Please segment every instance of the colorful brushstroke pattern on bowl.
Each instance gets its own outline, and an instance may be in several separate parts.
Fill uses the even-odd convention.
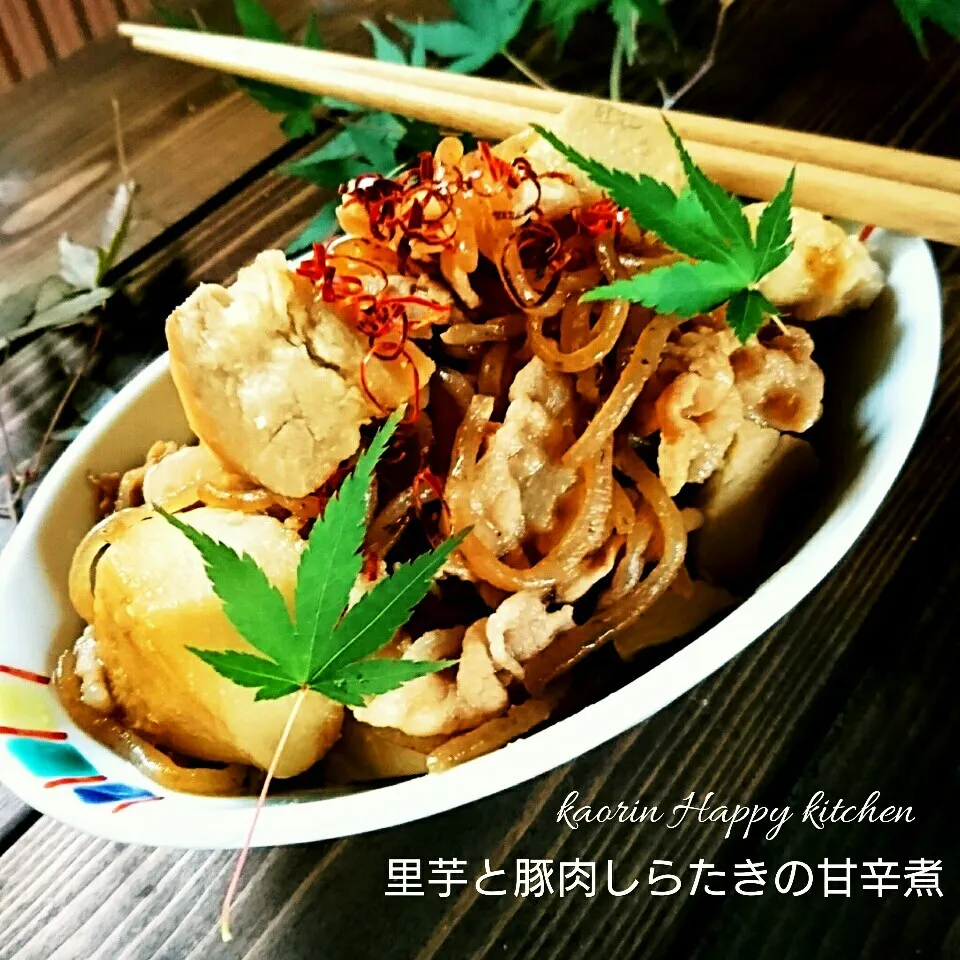
[[[70,789],[80,803],[96,805],[112,805],[111,812],[118,813],[136,804],[160,800],[162,796],[149,789],[116,781],[101,773],[70,740],[70,734],[61,728],[57,715],[59,706],[49,687],[50,678],[42,674],[0,663],[0,741],[6,748],[6,753],[28,773],[42,781],[45,789]]]

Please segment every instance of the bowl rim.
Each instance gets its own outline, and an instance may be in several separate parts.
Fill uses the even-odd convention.
[[[533,779],[596,748],[652,715],[711,675],[759,637],[814,589],[856,543],[896,480],[919,433],[931,401],[939,363],[942,323],[939,274],[927,242],[880,231],[891,256],[915,254],[909,288],[927,302],[911,312],[922,311],[928,322],[911,321],[902,345],[916,392],[881,440],[882,452],[874,469],[856,477],[837,506],[795,554],[725,618],[662,662],[613,693],[538,732],[439,775],[423,776],[347,794],[273,797],[263,809],[254,840],[255,847],[318,841],[396,826],[461,806]],[[204,798],[164,791],[165,803],[137,806],[120,817],[98,817],[96,809],[61,801],[39,782],[13,772],[10,764],[0,765],[0,781],[41,813],[89,833],[116,841],[185,848],[233,848],[239,846],[249,825],[252,798]],[[167,353],[153,361],[110,400],[50,469],[0,556],[0,585],[16,575],[17,563],[33,543],[62,486],[140,396],[170,373]],[[75,742],[105,750],[65,721]]]

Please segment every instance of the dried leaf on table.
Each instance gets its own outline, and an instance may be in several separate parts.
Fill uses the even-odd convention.
[[[98,278],[98,282],[102,280],[104,274],[115,265],[123,244],[127,238],[133,217],[133,205],[138,186],[134,181],[128,180],[121,183],[115,191],[110,205],[102,223],[99,256],[101,271]]]
[[[100,273],[100,262],[97,250],[74,242],[65,234],[58,239],[58,250],[60,257],[60,277],[74,288],[81,290],[90,290],[98,285]]]
[[[98,287],[60,302],[41,312],[33,315],[28,322],[0,337],[0,349],[26,336],[47,329],[63,327],[86,320],[96,308],[103,305],[115,292],[112,288]]]
[[[37,282],[5,296],[0,302],[0,338],[17,329],[30,319],[36,308],[36,304],[41,290],[42,282]]]

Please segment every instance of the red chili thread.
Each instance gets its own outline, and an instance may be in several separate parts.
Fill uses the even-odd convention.
[[[362,571],[362,575],[366,581],[372,583],[377,581],[379,577],[379,570],[380,558],[376,552],[372,550],[365,550]]]
[[[424,504],[421,502],[422,492],[424,485],[428,486],[435,495],[440,504],[442,514],[448,526],[451,521],[450,509],[444,495],[444,482],[426,465],[419,470],[412,482],[413,502],[416,515],[421,525],[425,530],[427,525],[424,520],[423,513]],[[428,534],[428,538],[433,545],[437,546],[443,537]]]
[[[622,224],[624,213],[610,198],[604,198],[583,209],[574,210],[573,217],[578,226],[591,237],[596,237],[603,233],[618,229]]]

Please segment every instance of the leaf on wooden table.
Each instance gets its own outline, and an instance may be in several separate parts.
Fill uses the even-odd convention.
[[[408,129],[397,117],[385,112],[368,113],[355,121],[346,122],[343,130],[312,153],[284,167],[285,173],[303,178],[329,189],[336,189],[343,183],[362,173],[374,170],[385,174],[397,166],[397,149]]]
[[[128,235],[133,218],[134,200],[139,186],[134,181],[128,180],[119,184],[114,193],[101,227],[100,254],[100,272],[98,276],[98,282],[102,280],[104,274],[116,264],[121,249]]]
[[[75,289],[58,275],[53,275],[40,282],[40,288],[34,308],[34,313],[40,313],[59,303],[75,293]]]
[[[245,36],[254,39],[286,44],[287,40],[285,33],[274,18],[262,5],[258,0],[235,0],[235,11]]]
[[[423,29],[424,25],[422,20],[417,22],[412,35],[412,45],[409,62],[411,66],[422,68],[426,66],[426,49]]]
[[[534,0],[449,0],[457,19],[419,24],[397,18],[393,19],[398,27],[414,39],[420,30],[420,42],[425,50],[450,61],[446,68],[454,72],[470,73],[484,66],[505,49],[520,31]]]
[[[924,30],[925,21],[929,20],[938,25],[954,38],[960,38],[960,4],[955,0],[894,0],[898,10],[913,34],[924,57],[929,56]]]
[[[155,14],[162,24],[168,27],[180,29],[194,29],[195,25],[187,13],[179,10],[160,0],[152,0],[151,6]]]
[[[385,35],[378,25],[369,19],[364,19],[361,24],[371,36],[373,43],[373,52],[376,59],[386,62],[405,65],[408,63],[407,56],[401,47]]]
[[[653,27],[661,31],[671,39],[675,48],[678,46],[678,38],[664,8],[664,0],[612,0],[612,10],[618,3],[633,7],[636,12],[639,22]],[[732,0],[727,0],[727,7]],[[725,0],[721,0],[722,7]]]
[[[284,172],[290,175],[299,177],[327,190],[336,191],[340,185],[370,170],[370,164],[351,156],[344,159],[314,160],[309,163],[305,161],[299,161],[284,168]]]
[[[0,302],[0,337],[22,326],[33,315],[40,292],[41,282],[37,282],[7,295]]]
[[[237,86],[268,111],[286,115],[281,122],[281,129],[288,138],[294,139],[316,133],[316,123],[312,112],[323,100],[315,95],[256,80],[234,77]],[[257,0],[235,0],[235,10],[244,35],[249,38],[281,44],[289,43],[279,24]],[[311,49],[320,49],[323,45],[315,13],[308,21],[301,45]]]
[[[322,243],[328,240],[336,233],[338,226],[336,211],[339,205],[339,198],[333,198],[323,205],[318,213],[307,225],[302,232],[289,242],[285,250],[287,256],[295,256],[310,249],[314,243]]]
[[[566,44],[572,34],[577,21],[582,14],[594,11],[601,4],[602,0],[539,0],[538,24],[542,27],[553,27],[558,46],[562,49]]]
[[[83,290],[91,290],[97,286],[100,274],[100,263],[97,250],[74,242],[64,233],[58,240],[58,249],[60,260],[60,277],[76,289]]]
[[[322,49],[323,45],[323,41],[319,26],[319,19],[316,12],[312,12],[305,28],[302,40],[302,46],[309,49],[318,50]]]
[[[83,425],[78,424],[72,426],[54,431],[50,436],[52,441],[60,443],[71,443],[79,436],[83,428]]]
[[[390,113],[379,112],[368,114],[349,126],[349,130],[358,156],[367,160],[376,171],[386,174],[397,166],[397,148],[406,133],[406,127],[399,119]]]
[[[283,119],[280,124],[282,132],[290,139],[296,139],[314,134],[316,130],[316,122],[311,108],[289,112]]]

